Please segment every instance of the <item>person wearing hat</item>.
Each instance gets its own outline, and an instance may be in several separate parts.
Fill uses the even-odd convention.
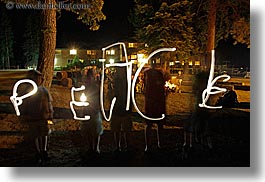
[[[46,161],[48,158],[48,138],[50,131],[48,124],[48,120],[53,120],[53,113],[52,98],[48,90],[44,86],[40,86],[43,80],[42,74],[36,70],[30,70],[27,77],[32,80],[37,84],[38,88],[37,92],[33,95],[25,99],[20,107],[22,120],[28,125],[30,138],[34,138],[35,145],[37,154],[36,153],[37,161],[41,163]],[[23,91],[27,93],[32,88],[26,87]]]

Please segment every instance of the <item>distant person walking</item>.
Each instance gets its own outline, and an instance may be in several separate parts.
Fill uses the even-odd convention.
[[[164,84],[165,86],[165,81],[163,73],[159,70],[157,70],[155,64],[152,64],[152,67],[144,72],[145,88],[145,115],[152,118],[160,118],[163,113],[164,115],[166,110],[165,99],[165,91]],[[165,121],[164,119],[162,120],[147,120],[146,118],[146,123],[147,125],[145,129],[145,139],[146,145],[145,149],[146,153],[148,151],[150,146],[151,146],[150,139],[151,135],[151,131],[153,124],[157,124],[157,144],[158,148],[161,148],[161,133],[163,129],[163,125]]]
[[[41,86],[43,79],[42,75],[39,71],[35,70],[30,70],[28,74],[28,78],[34,81],[38,86],[37,92],[33,95],[25,99],[20,107],[21,113],[21,119],[28,125],[29,129],[29,135],[34,138],[35,145],[37,152],[36,156],[38,162],[45,162],[48,158],[48,137],[51,132],[48,125],[48,120],[53,120],[53,113],[52,98],[49,92],[45,87]],[[28,93],[33,87],[26,87],[22,92]]]

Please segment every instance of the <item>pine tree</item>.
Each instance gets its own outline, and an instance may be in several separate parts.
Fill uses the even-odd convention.
[[[5,9],[1,7],[0,27],[0,60],[2,69],[10,69],[10,66],[12,62],[13,56],[13,52],[14,36],[12,31],[12,27],[10,19],[8,17],[7,13]]]
[[[206,1],[202,0],[194,0],[191,8],[192,8],[195,15],[193,18],[193,27],[196,33],[197,46],[201,55],[205,55],[208,57],[206,65],[210,66],[209,65],[210,61],[209,56],[211,50],[216,48],[220,40],[227,39],[232,37],[234,40],[234,44],[240,43],[246,45],[250,47],[250,0],[210,0]]]
[[[177,48],[177,56],[178,60],[190,59],[193,55],[205,58],[204,56],[207,55],[208,50],[216,48],[220,40],[231,37],[236,41],[233,43],[242,43],[250,47],[250,28],[249,24],[250,16],[250,9],[249,0],[177,0],[135,0],[135,7],[130,17],[130,20],[133,24],[136,30],[135,33],[135,40],[142,42],[147,43],[150,49],[155,49],[159,47],[164,47],[173,46]],[[209,65],[209,61],[207,61],[207,65]]]
[[[43,75],[44,79],[42,85],[49,89],[51,85],[53,76],[54,63],[56,42],[56,25],[57,23],[56,14],[59,10],[52,8],[41,9],[40,20],[40,35],[39,56],[37,68]],[[103,6],[104,2],[103,0],[76,0],[72,1],[66,0],[62,2],[66,4],[82,4],[87,6],[87,8],[80,7],[79,9],[75,8],[71,8],[65,9],[77,14],[77,19],[81,20],[83,23],[87,24],[90,30],[99,30],[99,25],[98,23],[106,18],[102,11]],[[30,3],[34,4],[39,3],[49,5],[53,4],[54,5],[58,4],[56,0],[42,0],[38,1],[32,0],[20,0],[19,3]],[[2,2],[11,2],[8,0],[0,0]]]
[[[192,3],[191,1],[185,0],[180,1],[176,2],[171,0],[157,1],[143,0],[135,0],[135,7],[131,16],[130,19],[136,29],[135,34],[136,35],[135,39],[148,45],[148,53],[156,49],[164,47],[176,47],[176,53],[179,60],[187,60],[196,50],[195,46],[195,41],[193,28],[191,22],[194,15],[189,8]],[[169,54],[162,59],[172,59]]]

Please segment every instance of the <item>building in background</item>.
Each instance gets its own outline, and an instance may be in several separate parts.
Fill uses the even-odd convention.
[[[101,56],[102,55],[101,50],[80,49],[71,48],[73,49],[65,48],[56,48],[55,54],[54,67],[57,68],[62,67],[67,67],[67,65],[71,64],[76,59],[77,59],[85,65],[93,65],[97,64],[98,60]]]
[[[73,63],[77,58],[85,66],[93,66],[95,65],[99,67],[102,65],[101,60],[103,57],[103,51],[99,49],[93,49],[61,48],[56,48],[55,55],[55,59],[54,63],[55,69],[66,68],[68,65]],[[129,42],[125,42],[127,54],[128,61],[133,63],[133,73],[135,72],[142,62],[145,62],[147,67],[150,63],[150,59],[148,63],[147,60],[148,55],[145,50],[145,46],[143,43]],[[193,74],[200,69],[202,60],[196,56],[192,60],[188,61],[176,60],[176,58],[172,59],[168,64],[168,68],[171,74],[178,74],[180,70],[182,73],[186,67],[186,70],[188,70],[188,73]],[[120,44],[109,48],[104,51],[104,56],[106,63],[114,63],[116,62],[125,61],[125,53],[123,48]],[[156,64],[162,64],[159,58],[155,58],[158,60],[155,60]]]

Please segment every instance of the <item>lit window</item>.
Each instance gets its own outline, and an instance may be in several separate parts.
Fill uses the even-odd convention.
[[[70,55],[76,55],[77,54],[77,50],[75,49],[71,49],[70,51]]]
[[[129,48],[133,48],[134,47],[134,43],[129,43],[128,46]]]
[[[200,61],[195,61],[195,65],[197,66],[200,66]]]
[[[137,55],[131,55],[131,59],[137,59]]]
[[[92,51],[91,50],[87,50],[87,55],[91,55],[92,53]]]
[[[189,65],[192,66],[193,65],[192,61],[189,61]]]
[[[87,55],[96,55],[95,51],[93,50],[87,50]]]
[[[63,51],[59,50],[55,50],[55,55],[61,55],[61,52]]]
[[[106,50],[106,55],[115,55],[115,50]]]

